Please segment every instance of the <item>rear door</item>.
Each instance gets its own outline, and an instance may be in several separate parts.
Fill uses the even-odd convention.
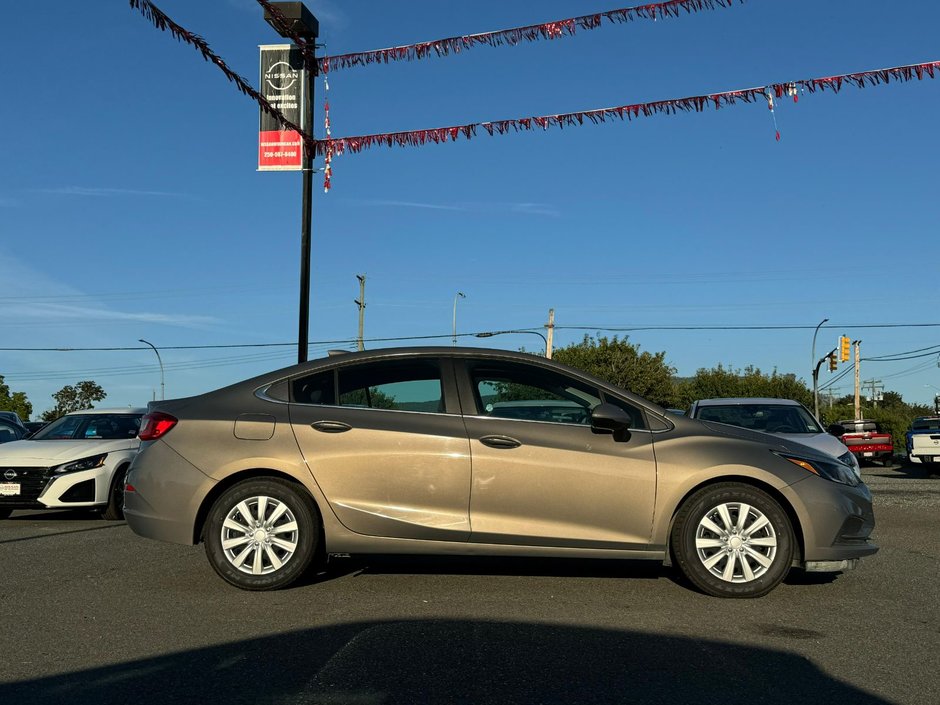
[[[451,362],[427,356],[347,365],[292,380],[290,417],[299,446],[313,475],[341,523],[359,534],[416,539],[466,541],[469,536],[470,449],[454,388]]]

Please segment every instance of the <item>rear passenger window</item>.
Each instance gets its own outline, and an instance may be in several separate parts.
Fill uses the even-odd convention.
[[[444,404],[440,368],[436,360],[421,360],[417,361],[388,361],[341,367],[337,370],[325,371],[294,379],[291,384],[293,402],[299,404],[326,405],[405,411],[439,413],[444,411]]]
[[[306,376],[293,380],[291,385],[293,402],[301,404],[336,405],[335,396],[334,371],[330,370]]]
[[[338,395],[340,405],[366,408],[435,413],[443,412],[444,408],[440,368],[435,360],[417,361],[393,361],[370,364],[340,369],[338,373],[339,384]]]

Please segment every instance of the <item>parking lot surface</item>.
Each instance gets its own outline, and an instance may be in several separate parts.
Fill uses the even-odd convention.
[[[0,526],[0,703],[35,703],[633,703],[937,703],[940,686],[940,478],[904,468],[872,466],[862,468],[875,496],[879,553],[863,561],[857,570],[833,577],[807,575],[795,570],[780,588],[758,600],[722,600],[695,593],[662,566],[636,562],[342,557],[297,588],[271,593],[247,593],[228,586],[212,572],[201,548],[162,544],[136,537],[124,524],[81,513],[17,512]]]

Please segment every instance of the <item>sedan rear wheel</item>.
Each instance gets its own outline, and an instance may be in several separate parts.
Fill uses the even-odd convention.
[[[719,597],[757,597],[767,594],[785,578],[793,557],[793,537],[789,519],[778,503],[766,493],[754,487],[735,483],[726,483],[705,488],[688,499],[677,515],[672,535],[672,546],[680,569],[693,584],[707,594]]]
[[[245,590],[270,590],[286,587],[298,579],[312,563],[319,538],[319,523],[308,496],[289,482],[276,478],[263,478],[243,481],[226,490],[215,502],[208,517],[204,533],[207,556],[215,571],[229,583]]]

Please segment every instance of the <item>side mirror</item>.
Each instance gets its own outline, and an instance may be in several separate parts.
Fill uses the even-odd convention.
[[[846,433],[846,428],[840,424],[835,423],[831,424],[827,427],[827,432],[833,436],[840,437]]]
[[[619,407],[609,403],[602,403],[591,410],[591,428],[596,432],[607,432],[616,434],[628,430],[632,422],[632,418],[628,413]]]

